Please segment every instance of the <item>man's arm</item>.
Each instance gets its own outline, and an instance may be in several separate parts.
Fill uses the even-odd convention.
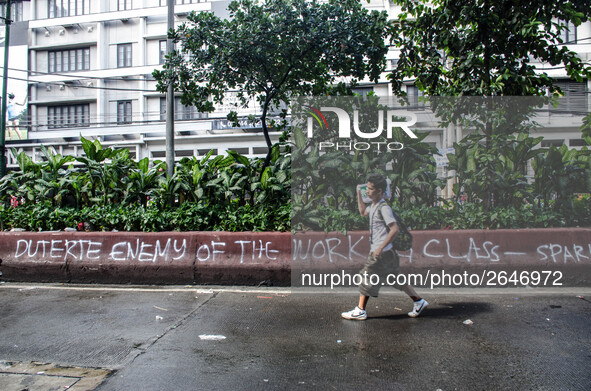
[[[385,247],[390,243],[399,231],[398,224],[394,222],[388,225],[390,229],[388,236],[386,238],[381,244],[373,253],[374,257],[379,257],[381,254],[384,248]]]
[[[363,216],[367,216],[368,214],[367,208],[364,202],[363,202],[360,189],[357,189],[357,193],[358,209],[362,217]]]

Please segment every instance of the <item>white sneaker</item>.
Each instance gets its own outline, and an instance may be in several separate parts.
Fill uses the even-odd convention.
[[[340,315],[345,319],[354,320],[365,320],[367,319],[367,315],[365,310],[360,309],[359,307],[355,307],[352,311],[344,312]]]
[[[408,316],[414,318],[414,317],[418,317],[423,310],[427,307],[429,303],[425,300],[424,299],[420,299],[420,300],[414,302],[413,309],[412,311],[408,313]]]

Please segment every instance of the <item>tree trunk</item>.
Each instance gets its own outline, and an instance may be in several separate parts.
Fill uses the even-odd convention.
[[[269,166],[271,158],[272,144],[269,134],[269,131],[266,123],[266,119],[269,106],[272,98],[272,94],[268,94],[266,98],[264,103],[263,110],[261,117],[261,123],[265,140],[268,148],[268,152],[262,167],[260,174],[259,181],[261,181],[265,169]]]

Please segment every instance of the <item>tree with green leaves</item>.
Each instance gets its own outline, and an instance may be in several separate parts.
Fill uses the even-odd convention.
[[[401,91],[403,80],[414,79],[417,87],[429,96],[470,96],[474,97],[523,96],[559,96],[562,92],[550,75],[536,69],[535,62],[564,67],[568,76],[579,82],[591,76],[591,68],[566,46],[561,36],[569,24],[577,26],[589,20],[591,13],[591,3],[587,0],[519,2],[508,0],[397,0],[403,11],[392,28],[392,43],[400,49],[400,57],[395,70],[389,75],[395,91]],[[480,189],[476,197],[482,200],[486,208],[503,203],[513,204],[524,196],[522,192],[516,192],[513,200],[501,196],[506,189],[522,188],[525,173],[514,175],[510,181],[498,181],[499,177],[506,174],[499,171],[500,165],[506,168],[511,166],[499,161],[499,157],[508,151],[510,155],[533,157],[534,153],[522,150],[524,145],[534,149],[532,140],[519,136],[515,139],[513,133],[528,135],[531,124],[528,119],[538,102],[530,106],[525,105],[518,112],[512,100],[458,100],[452,104],[433,105],[436,113],[449,123],[456,123],[459,117],[472,117],[470,126],[477,131],[455,145],[456,153],[449,168],[459,170],[471,167],[461,178],[456,189],[469,187]],[[467,166],[453,164],[469,162]],[[504,121],[499,121],[499,116],[505,116]]]
[[[586,0],[519,2],[508,0],[396,0],[403,11],[393,29],[393,44],[401,49],[400,58],[390,77],[395,89],[399,89],[404,78],[414,78],[416,86],[431,96],[533,96],[561,92],[555,81],[544,72],[536,71],[535,62],[565,67],[568,76],[579,82],[591,75],[591,67],[585,64],[563,41],[561,34],[571,22],[575,27],[589,20],[591,13],[591,3]]]
[[[194,105],[201,112],[211,112],[224,100],[225,92],[238,90],[238,105],[244,107],[254,100],[261,107],[260,122],[269,153],[262,169],[269,164],[272,144],[269,134],[269,127],[280,127],[281,121],[267,121],[270,111],[288,103],[291,97],[301,95],[351,94],[351,89],[359,79],[367,78],[376,82],[385,68],[387,12],[367,11],[358,0],[330,0],[325,2],[302,0],[271,0],[265,1],[240,0],[229,3],[229,19],[222,19],[210,12],[190,13],[187,23],[170,33],[179,48],[166,59],[163,70],[154,72],[160,91],[166,91],[168,83],[172,82],[176,91],[181,91],[181,102],[185,105]],[[236,112],[232,111],[228,117],[236,124],[238,119]],[[284,110],[279,113],[279,118],[285,118],[288,113]]]

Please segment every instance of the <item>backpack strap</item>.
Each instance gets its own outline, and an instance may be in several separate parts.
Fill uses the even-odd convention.
[[[383,207],[390,206],[384,201],[378,205],[379,207],[378,209],[383,221],[384,221],[384,225],[385,225],[388,232],[390,231],[390,229],[388,225],[385,222],[384,216],[382,211]],[[398,224],[399,219],[391,207],[390,207],[391,209],[397,224]]]
[[[392,209],[391,209],[394,217],[398,226],[399,230],[399,232],[408,232],[408,229],[398,214]],[[388,206],[387,205],[385,201],[382,203],[380,203],[379,207],[379,211],[381,215],[383,220],[384,220],[382,209],[384,206]],[[385,224],[387,230],[389,233],[390,229],[389,226]]]
[[[373,245],[373,223],[375,219],[375,215],[379,212],[383,220],[383,215],[381,209],[386,203],[382,200],[377,206],[376,204],[376,208],[373,212],[370,217],[370,246]],[[385,224],[384,224],[386,228],[387,232],[389,232],[389,227]]]

